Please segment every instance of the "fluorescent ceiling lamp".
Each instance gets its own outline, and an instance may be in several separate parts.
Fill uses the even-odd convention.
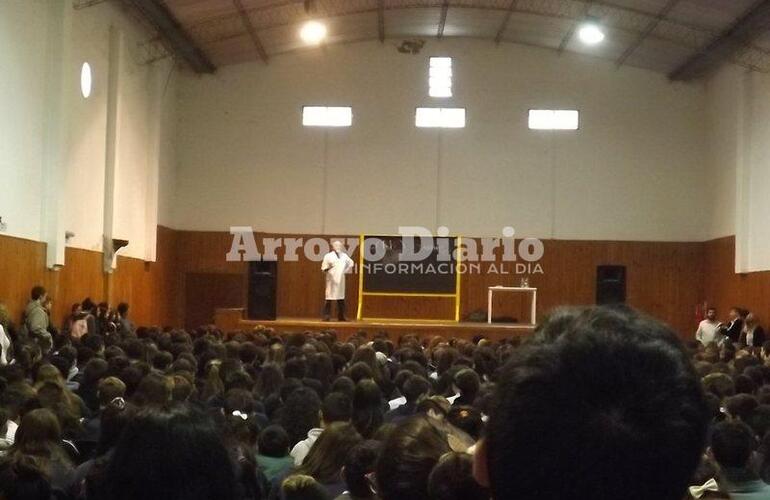
[[[303,126],[328,127],[350,127],[352,124],[352,108],[350,107],[303,106],[302,120]]]
[[[579,29],[578,34],[579,39],[585,44],[590,45],[595,45],[601,42],[605,39],[605,35],[600,26],[592,22],[583,24]]]
[[[300,30],[300,36],[302,40],[308,44],[317,45],[321,43],[325,38],[327,34],[327,28],[323,23],[311,20],[305,23]]]
[[[528,120],[529,129],[536,130],[577,130],[579,127],[579,111],[575,110],[530,110]]]
[[[415,118],[415,125],[420,128],[464,128],[466,121],[466,112],[465,108],[417,108]]]

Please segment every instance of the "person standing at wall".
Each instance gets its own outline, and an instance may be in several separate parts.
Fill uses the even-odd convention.
[[[44,304],[48,301],[48,294],[44,287],[40,286],[34,286],[31,291],[29,304],[28,303],[24,312],[24,329],[26,334],[40,344],[42,351],[46,352],[52,347],[52,337],[48,330],[50,321],[48,312]]]

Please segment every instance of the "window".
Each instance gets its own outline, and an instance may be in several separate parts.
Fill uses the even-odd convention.
[[[429,94],[431,97],[442,98],[452,97],[452,57],[431,57],[429,71]]]
[[[579,127],[579,111],[575,110],[529,110],[529,129],[536,130],[577,130]]]
[[[465,108],[416,108],[415,125],[422,128],[464,128],[466,120]]]
[[[80,82],[81,94],[83,98],[87,98],[91,95],[92,87],[92,72],[90,64],[88,62],[84,62],[81,67]]]
[[[330,127],[350,127],[352,124],[352,107],[335,107],[313,106],[303,106],[302,119],[303,126]]]

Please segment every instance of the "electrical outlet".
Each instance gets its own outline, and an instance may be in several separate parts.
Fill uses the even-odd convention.
[[[7,223],[2,220],[2,217],[0,217],[0,232],[6,232],[7,230]]]

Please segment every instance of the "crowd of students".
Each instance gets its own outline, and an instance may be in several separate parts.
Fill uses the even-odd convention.
[[[251,499],[436,500],[515,499],[679,500],[686,498],[770,499],[770,346],[756,350],[730,342],[684,343],[663,324],[625,307],[560,308],[547,317],[529,339],[497,342],[406,335],[392,341],[385,332],[368,339],[363,333],[342,341],[333,331],[290,333],[263,329],[225,334],[207,326],[191,331],[132,326],[124,304],[115,314],[88,301],[57,332],[38,312],[48,297],[38,286],[18,328],[0,308],[0,339],[5,338],[0,374],[0,500],[35,499]]]

